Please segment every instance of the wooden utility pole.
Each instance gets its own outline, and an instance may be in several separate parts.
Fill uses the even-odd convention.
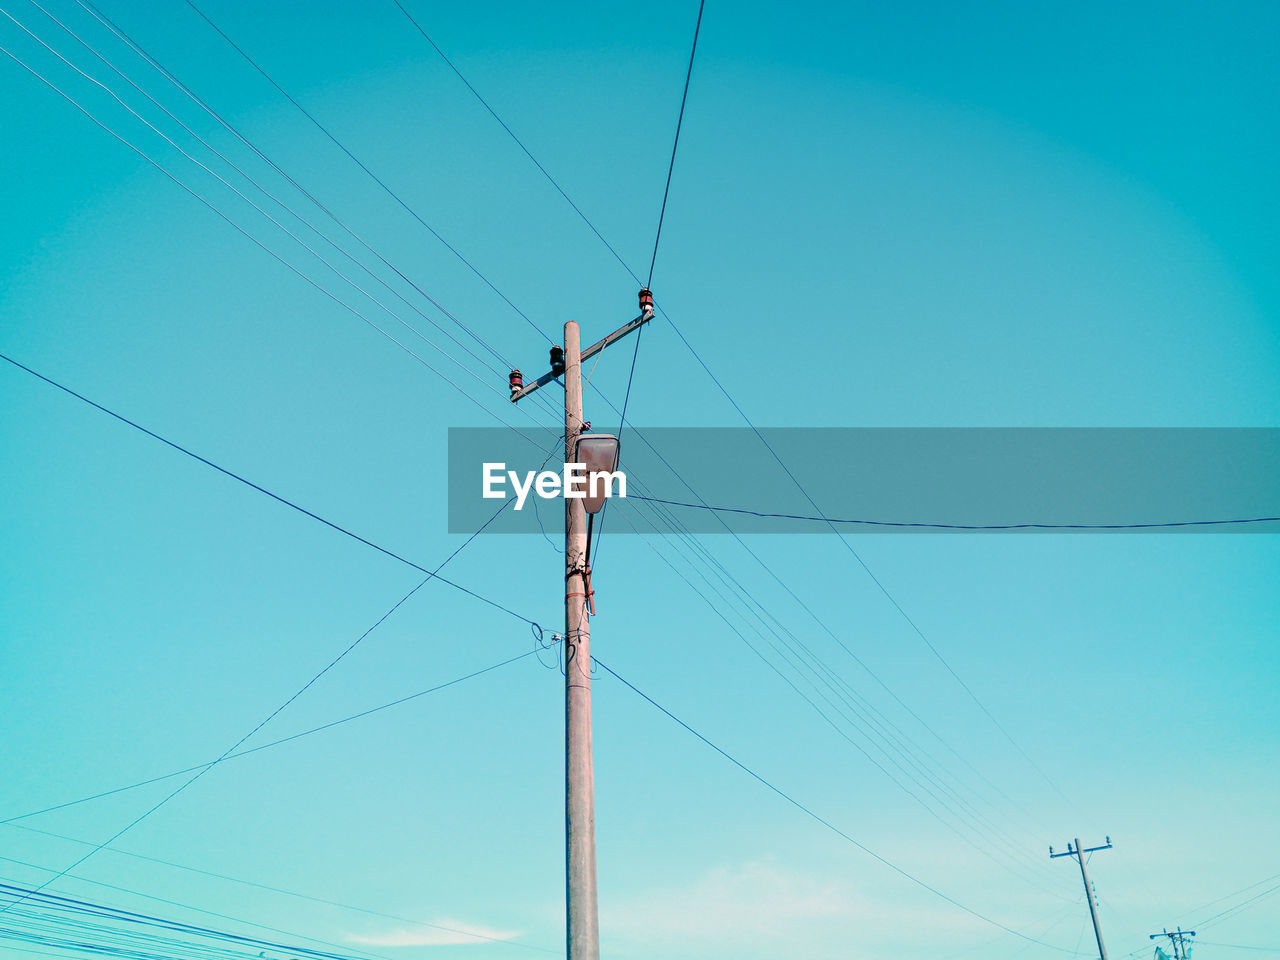
[[[1086,869],[1085,855],[1099,850],[1108,849],[1113,847],[1108,836],[1104,845],[1086,849],[1082,849],[1078,837],[1074,841],[1074,846],[1069,843],[1067,851],[1062,853],[1054,853],[1050,846],[1050,857],[1074,856],[1078,861],[1100,956],[1100,960],[1108,960],[1099,924],[1096,900]]]
[[[1153,940],[1163,937],[1168,938],[1173,946],[1175,960],[1189,960],[1189,951],[1187,945],[1187,939],[1196,935],[1195,931],[1181,931],[1180,927],[1174,932],[1170,932],[1165,929],[1159,934],[1148,935]]]
[[[583,499],[565,497],[565,597],[566,629],[564,642],[566,734],[567,950],[568,960],[598,960],[599,951],[594,808],[591,700],[591,668],[586,566],[587,536],[587,515]],[[575,320],[564,325],[565,463],[575,462],[577,439],[583,428],[580,330]]]
[[[599,950],[593,774],[590,630],[590,575],[587,563],[589,547],[587,503],[581,498],[565,496],[565,604],[566,626],[563,644],[565,688],[566,937],[568,960],[599,960]],[[639,292],[641,315],[582,351],[579,326],[574,320],[564,323],[564,347],[552,347],[550,371],[526,386],[519,370],[512,370],[509,379],[513,404],[563,375],[565,392],[565,464],[577,462],[578,442],[584,428],[581,371],[581,363],[636,330],[653,318],[653,296],[646,287]]]

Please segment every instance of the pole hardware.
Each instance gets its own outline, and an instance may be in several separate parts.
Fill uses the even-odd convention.
[[[1149,939],[1154,940],[1161,937],[1169,938],[1174,950],[1174,960],[1189,960],[1190,952],[1187,939],[1196,936],[1196,931],[1182,931],[1179,926],[1175,932],[1169,932],[1166,927],[1161,933],[1149,935]]]
[[[607,347],[621,340],[654,318],[652,294],[645,288],[641,293],[641,314],[595,343],[581,351],[579,360],[585,362]],[[556,350],[563,359],[563,348],[557,346],[551,349],[551,370],[544,374],[532,383],[524,384],[522,379],[519,389],[512,388],[511,402],[515,403],[549,383],[563,376],[565,371],[562,360],[558,366]]]
[[[642,317],[648,318],[652,318],[654,311],[654,301],[652,292],[648,287],[644,287],[639,291],[638,298]]]
[[[549,350],[550,370],[528,385],[518,369],[508,375],[512,404],[553,381],[564,380],[564,462],[588,464],[587,497],[565,497],[565,631],[552,636],[562,642],[565,686],[565,770],[566,940],[568,960],[599,960],[599,933],[597,897],[591,687],[590,616],[595,613],[590,564],[591,521],[606,497],[592,497],[590,472],[616,473],[620,448],[616,436],[586,433],[591,425],[583,416],[582,363],[653,319],[652,293],[646,288],[640,292],[641,314],[584,350],[581,346],[579,324],[575,321],[565,322],[563,346],[553,345]]]
[[[1096,895],[1086,869],[1086,855],[1093,852],[1113,848],[1109,835],[1103,845],[1083,849],[1078,838],[1069,844],[1065,852],[1055,853],[1050,845],[1050,858],[1073,856],[1078,862],[1099,952],[1100,960],[1108,960],[1098,918]]]

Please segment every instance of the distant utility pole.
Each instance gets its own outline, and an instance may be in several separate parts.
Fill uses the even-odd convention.
[[[599,953],[592,744],[590,627],[589,614],[594,612],[589,564],[590,536],[588,499],[565,496],[565,602],[566,626],[563,645],[566,727],[566,939],[568,960],[598,960]],[[565,463],[580,463],[579,441],[584,427],[581,373],[581,363],[636,330],[653,318],[653,296],[646,287],[639,294],[641,315],[582,351],[578,322],[569,321],[564,324],[564,347],[551,347],[551,370],[526,387],[519,370],[512,370],[509,379],[513,404],[563,375],[565,392]],[[608,469],[616,469],[616,439],[613,465]]]
[[[1054,853],[1052,845],[1049,849],[1051,858],[1074,856],[1078,861],[1100,956],[1100,960],[1108,960],[1099,924],[1096,900],[1092,886],[1089,880],[1086,868],[1085,855],[1100,850],[1111,849],[1112,845],[1108,835],[1104,845],[1082,849],[1078,837],[1074,841],[1074,845],[1069,843],[1067,852]]]
[[[1149,939],[1154,940],[1161,937],[1168,937],[1174,947],[1174,960],[1188,960],[1189,952],[1187,945],[1187,939],[1196,935],[1195,931],[1181,931],[1180,927],[1174,932],[1170,932],[1164,929],[1162,933],[1149,935]]]

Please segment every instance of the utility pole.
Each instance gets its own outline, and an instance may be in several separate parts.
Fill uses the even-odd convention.
[[[595,960],[599,957],[592,744],[590,634],[587,610],[587,585],[586,562],[587,538],[585,505],[581,499],[565,497],[565,596],[566,628],[564,644],[566,735],[567,942],[568,960]],[[575,461],[576,444],[583,422],[580,334],[577,322],[569,321],[564,326],[565,440],[565,463]]]
[[[1189,960],[1189,951],[1187,945],[1187,939],[1196,935],[1195,931],[1181,931],[1180,926],[1176,931],[1171,933],[1165,929],[1159,934],[1149,935],[1149,939],[1154,940],[1161,937],[1168,937],[1174,947],[1174,960]]]
[[[591,670],[589,614],[592,610],[589,553],[588,507],[584,498],[565,496],[565,606],[566,626],[563,644],[565,688],[566,939],[568,960],[599,960],[592,737]],[[641,315],[586,349],[581,348],[579,324],[573,320],[564,324],[564,347],[551,347],[551,370],[526,387],[519,370],[512,370],[509,379],[513,403],[563,375],[565,392],[565,463],[578,463],[578,442],[584,428],[581,373],[581,363],[636,330],[653,318],[653,296],[646,287],[639,292]]]
[[[1054,858],[1066,856],[1074,856],[1078,861],[1100,956],[1100,960],[1108,960],[1099,924],[1096,900],[1093,889],[1088,877],[1085,860],[1085,855],[1102,849],[1111,849],[1112,845],[1108,835],[1104,845],[1082,849],[1078,837],[1074,841],[1074,845],[1069,843],[1067,852],[1054,853],[1051,845],[1050,850],[1050,857]]]

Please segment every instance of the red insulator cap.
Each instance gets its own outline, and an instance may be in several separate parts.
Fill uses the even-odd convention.
[[[643,311],[646,307],[652,311],[654,303],[653,295],[649,288],[645,287],[639,291],[639,304]]]

